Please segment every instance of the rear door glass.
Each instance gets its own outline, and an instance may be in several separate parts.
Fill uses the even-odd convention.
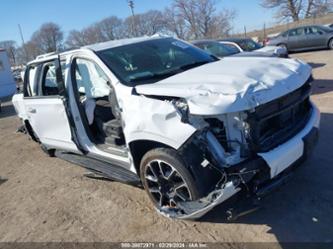
[[[300,36],[304,34],[304,28],[299,28],[297,29],[292,30],[289,32],[289,36],[293,37],[294,36]]]
[[[59,94],[58,84],[57,83],[55,66],[53,62],[52,62],[44,65],[43,70],[43,76],[41,82],[41,91],[39,95],[42,96],[55,96]]]

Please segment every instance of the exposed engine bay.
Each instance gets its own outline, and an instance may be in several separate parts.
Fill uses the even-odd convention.
[[[197,179],[201,179],[201,185],[204,189],[205,196],[198,200],[178,203],[176,208],[165,206],[158,210],[162,214],[170,218],[193,219],[199,218],[213,208],[241,191],[245,191],[255,199],[259,199],[285,182],[290,175],[285,172],[275,170],[260,154],[267,152],[281,145],[300,132],[310,125],[307,123],[315,120],[316,111],[309,100],[311,86],[309,82],[288,95],[258,107],[254,110],[209,117],[203,119],[189,114],[185,101],[176,99],[173,103],[182,117],[182,122],[188,122],[197,127],[201,127],[189,141],[178,150],[186,159],[191,170]],[[314,137],[318,137],[318,129],[314,128],[309,133]],[[303,155],[296,160],[295,167],[301,162],[304,156]]]

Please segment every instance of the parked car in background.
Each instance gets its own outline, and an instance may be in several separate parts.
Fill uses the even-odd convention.
[[[311,26],[305,26],[291,29],[284,32],[274,38],[271,38],[268,42],[269,45],[275,45],[285,47],[289,51],[296,51],[317,49],[326,48],[333,49],[333,29],[326,26],[313,25]]]
[[[242,191],[258,199],[284,182],[296,164],[307,158],[318,136],[320,112],[310,100],[312,73],[310,66],[298,60],[290,59],[250,57],[246,59],[229,57],[219,60],[191,44],[169,37],[144,37],[101,43],[58,54],[41,56],[28,64],[25,75],[23,93],[14,95],[13,104],[29,135],[38,142],[46,153],[80,165],[103,177],[144,187],[153,204],[160,213],[168,217],[188,219],[199,218],[217,205]]]
[[[0,111],[1,109],[1,101],[6,99],[14,94],[16,90],[16,86],[13,75],[12,74],[9,59],[7,53],[5,49],[0,48]]]
[[[199,40],[191,42],[194,45],[219,58],[235,55],[240,53],[240,50],[236,47],[232,45],[226,44],[222,44],[216,41],[212,40]]]
[[[246,52],[242,51],[236,46],[233,43],[229,42],[220,42],[213,40],[200,40],[198,41],[193,41],[192,44],[219,58],[222,58],[227,56],[240,57],[278,57],[275,53],[260,51]]]
[[[262,52],[269,53],[273,56],[285,58],[288,58],[288,52],[285,48],[277,46],[263,46],[249,38],[228,38],[220,40],[219,41],[220,43],[225,44],[231,46],[231,45],[235,47],[241,52]]]

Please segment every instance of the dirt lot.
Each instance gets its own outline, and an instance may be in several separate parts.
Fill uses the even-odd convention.
[[[0,176],[9,180],[0,185],[0,241],[147,241],[222,241],[226,242],[285,241],[333,241],[333,235],[333,110],[333,51],[320,51],[314,52],[293,54],[313,65],[315,78],[313,100],[319,105],[322,115],[321,138],[312,158],[300,168],[291,182],[273,194],[266,200],[264,208],[235,222],[227,222],[224,218],[223,207],[217,207],[198,222],[171,220],[161,217],[153,209],[143,190],[115,182],[93,180],[83,177],[85,170],[79,167],[55,158],[49,158],[42,152],[37,144],[28,140],[27,136],[15,133],[17,127],[20,123],[9,103],[5,104],[0,115]]]

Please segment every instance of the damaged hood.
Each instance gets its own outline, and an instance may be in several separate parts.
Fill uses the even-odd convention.
[[[156,96],[177,97],[186,99],[188,104],[190,113],[196,115],[215,115],[253,109],[259,105],[269,102],[301,87],[309,78],[311,74],[311,67],[308,65],[296,59],[288,59],[257,57],[227,57],[216,62],[210,63],[178,74],[158,82],[151,84],[135,86],[137,93],[144,95]]]

